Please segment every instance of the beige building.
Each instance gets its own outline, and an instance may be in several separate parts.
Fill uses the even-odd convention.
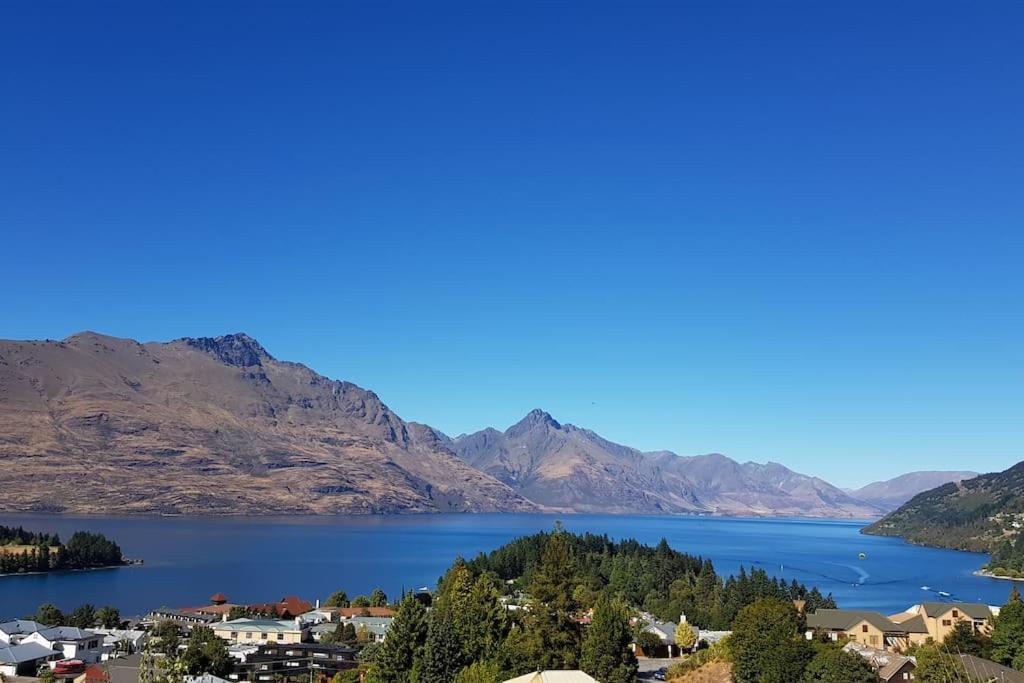
[[[257,644],[279,643],[290,644],[310,641],[309,625],[297,620],[236,619],[217,623],[212,626],[216,635],[232,644]]]
[[[996,613],[988,605],[973,603],[948,603],[930,602],[914,606],[902,613],[889,617],[898,624],[921,623],[930,638],[937,642],[943,641],[948,634],[953,631],[957,623],[963,621],[970,622],[976,633],[988,633],[992,627],[992,621]]]
[[[924,642],[928,636],[923,620],[913,620],[901,624],[894,621],[878,612],[834,609],[820,609],[806,616],[807,628],[806,638],[812,639],[816,632],[826,633],[833,640],[843,639],[881,650],[904,650],[911,644]]]

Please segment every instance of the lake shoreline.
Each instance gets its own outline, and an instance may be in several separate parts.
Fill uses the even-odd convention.
[[[1024,577],[1014,577],[996,574],[984,569],[979,569],[973,572],[973,575],[986,578],[1013,581],[1024,581]]]

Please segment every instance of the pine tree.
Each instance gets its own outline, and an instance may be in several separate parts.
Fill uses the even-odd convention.
[[[549,537],[539,566],[530,585],[531,600],[528,613],[524,618],[525,632],[521,642],[522,652],[535,670],[576,668],[580,643],[580,627],[576,619],[579,606],[574,600],[575,564],[567,534],[559,530]]]
[[[733,624],[733,632],[730,638],[730,650],[733,660],[733,678],[738,683],[791,683],[800,679],[811,654],[808,643],[797,635],[799,619],[793,604],[772,598],[762,598],[740,610]]]
[[[602,596],[595,605],[593,619],[583,641],[579,667],[602,683],[632,683],[636,680],[637,668],[637,659],[631,648],[632,636],[629,620],[629,610],[622,602]]]
[[[419,668],[419,683],[450,683],[466,662],[463,647],[450,614],[446,611],[436,611],[431,613],[427,638],[422,654],[422,662]]]
[[[377,652],[374,664],[368,674],[371,680],[383,683],[402,683],[416,680],[414,666],[419,658],[427,636],[428,627],[426,611],[422,604],[411,596],[407,596],[400,604],[385,641]]]
[[[1016,586],[1013,586],[1006,604],[1001,607],[999,615],[995,618],[991,635],[991,641],[992,645],[991,656],[993,660],[1020,670],[1024,670],[1024,603]]]

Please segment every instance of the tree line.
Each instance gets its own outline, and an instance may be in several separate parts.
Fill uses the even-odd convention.
[[[64,545],[56,534],[36,534],[17,527],[0,527],[0,539],[7,539],[0,548],[0,574],[8,574],[94,568],[120,565],[124,563],[121,549],[118,545],[101,534],[79,531],[74,533]],[[11,546],[32,545],[19,550],[12,550]]]
[[[582,669],[602,683],[633,683],[638,665],[631,646],[642,627],[635,618],[637,608],[647,608],[675,622],[684,610],[695,624],[709,629],[727,625],[731,612],[759,599],[790,600],[794,597],[834,607],[834,601],[801,585],[777,582],[758,570],[722,581],[709,561],[672,550],[664,541],[654,548],[631,540],[613,542],[606,536],[572,534],[559,529],[524,537],[469,562],[457,560],[440,581],[431,611],[410,596],[401,602],[386,640],[375,652],[366,675],[370,683],[494,683],[535,670]],[[509,602],[523,603],[523,609],[508,609]]]

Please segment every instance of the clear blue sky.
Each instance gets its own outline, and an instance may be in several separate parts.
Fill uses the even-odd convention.
[[[149,341],[246,330],[276,355],[373,389],[401,415],[455,433],[511,424],[534,406],[634,447],[777,461],[847,486],[923,468],[998,470],[1024,458],[1024,49],[1024,4],[1015,2],[432,3],[50,3],[25,1],[0,5],[0,292],[0,338],[60,338],[85,328]]]

